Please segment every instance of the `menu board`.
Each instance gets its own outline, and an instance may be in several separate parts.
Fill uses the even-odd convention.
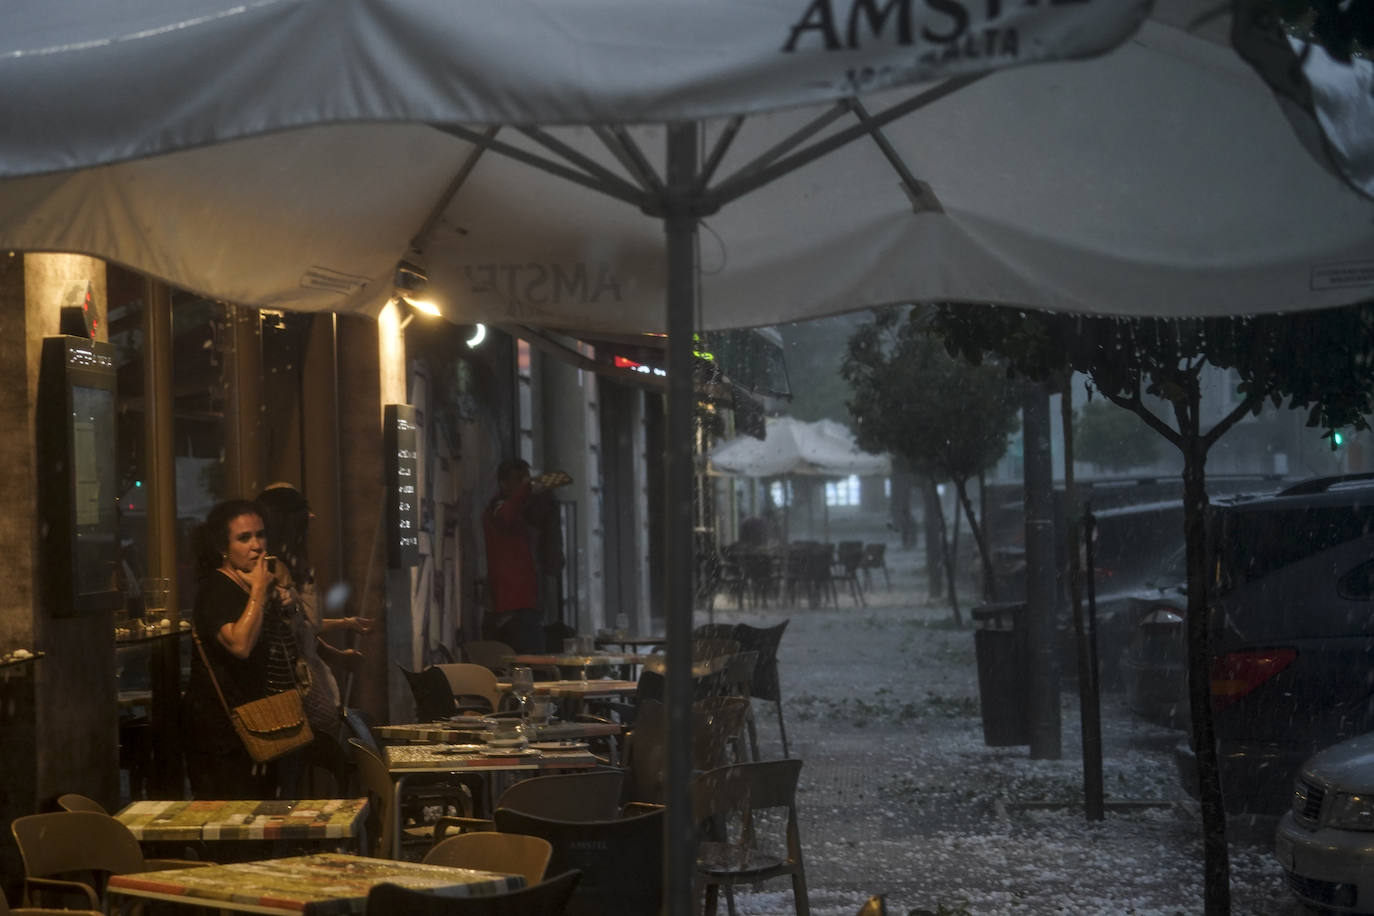
[[[388,490],[387,507],[387,547],[388,565],[392,568],[404,568],[416,565],[419,560],[418,544],[420,520],[417,481],[417,453],[418,435],[417,412],[414,406],[403,404],[391,404],[384,407],[384,442]]]

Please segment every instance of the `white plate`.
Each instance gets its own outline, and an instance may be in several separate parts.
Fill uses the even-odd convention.
[[[540,754],[540,751],[534,748],[526,747],[494,747],[488,746],[482,748],[480,753],[486,756],[502,756],[517,757],[536,756]]]
[[[534,749],[552,751],[562,751],[584,749],[588,747],[587,741],[543,741],[533,742],[528,746]]]

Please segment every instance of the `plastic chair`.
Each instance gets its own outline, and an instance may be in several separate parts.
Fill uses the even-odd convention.
[[[357,772],[363,788],[372,798],[368,818],[367,835],[373,839],[371,855],[381,858],[389,858],[392,849],[398,846],[394,840],[393,783],[384,760],[357,738],[350,738],[349,743],[353,748]],[[403,856],[408,847],[412,850],[433,846],[435,825],[403,826],[399,846]],[[471,814],[471,802],[466,786],[449,786],[447,794],[463,803],[461,810]]]
[[[663,901],[664,833],[664,810],[658,809],[633,816],[600,821],[562,821],[499,807],[494,815],[498,831],[543,837],[554,847],[549,869],[556,873],[568,869],[581,870],[582,877],[565,910],[567,916],[602,916],[613,913],[619,916],[657,916]]]
[[[461,708],[493,712],[500,707],[502,696],[496,676],[492,669],[482,664],[468,662],[434,666],[442,673],[451,696],[458,699],[458,704]]]
[[[693,705],[693,767],[698,770],[708,770],[728,764],[742,762],[742,737],[750,707],[749,701],[742,697],[716,696],[695,701]],[[735,759],[730,759],[732,746]]]
[[[25,872],[24,903],[36,903],[43,896],[80,897],[83,908],[102,911],[105,883],[109,875],[204,866],[208,862],[167,859],[145,859],[138,842],[126,826],[110,815],[92,811],[58,811],[18,817],[10,825],[23,862]],[[72,880],[70,874],[90,873],[91,882]]]
[[[89,811],[109,815],[109,811],[99,802],[86,796],[76,793],[65,793],[57,798],[57,804],[63,811]]]
[[[467,868],[503,873],[523,875],[527,885],[532,886],[542,881],[552,852],[551,844],[541,838],[517,834],[488,831],[476,831],[448,837],[438,842],[425,854],[422,863]]]
[[[627,803],[663,804],[666,800],[666,763],[667,717],[666,708],[661,701],[646,698],[640,701],[636,714],[634,728],[626,737],[622,754],[625,776],[623,799]]]
[[[500,894],[466,898],[452,897],[385,883],[374,886],[368,893],[365,912],[369,914],[405,914],[409,916],[562,916],[566,911],[566,906],[582,876],[578,870],[570,870],[540,883],[523,889]]]
[[[793,759],[729,765],[696,775],[692,784],[694,818],[704,837],[698,846],[697,877],[705,892],[705,914],[715,916],[720,886],[726,888],[728,896],[736,884],[752,884],[787,875],[791,880],[797,916],[809,916],[809,907],[795,797],[802,761]],[[762,837],[758,828],[764,811],[782,810],[786,812],[781,837]]]
[[[777,654],[781,639],[789,620],[785,620],[773,627],[761,628],[741,623],[735,625],[735,637],[743,651],[754,651],[758,653],[750,694],[752,698],[765,700],[775,703],[784,757],[790,756],[783,718]],[[748,724],[754,759],[759,759],[756,730],[751,719]]]
[[[448,718],[458,713],[458,708],[446,677],[438,666],[429,666],[418,672],[411,671],[398,664],[397,665],[404,675],[414,698],[416,721],[425,722]]]
[[[624,790],[625,772],[618,769],[598,769],[589,771],[533,777],[513,783],[502,792],[495,803],[497,808],[503,807],[565,821],[604,820],[620,816],[622,794]],[[435,824],[435,843],[442,841],[449,829],[483,831],[494,829],[494,820],[468,817],[440,817]]]

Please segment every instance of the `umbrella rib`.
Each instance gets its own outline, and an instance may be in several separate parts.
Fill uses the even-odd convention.
[[[438,197],[436,204],[431,210],[417,233],[412,237],[411,248],[418,251],[422,249],[423,242],[442,216],[443,212],[466,181],[487,148],[485,145],[477,145],[469,152],[443,194]],[[501,125],[492,125],[483,132],[484,137],[488,142],[494,139]]]
[[[587,156],[540,128],[531,126],[519,128],[522,132],[554,153],[607,184],[621,187],[626,194],[637,194],[641,190]]]
[[[744,115],[735,115],[728,120],[710,153],[697,180],[696,188],[698,192],[704,191],[734,140],[744,121]]]
[[[653,198],[661,199],[666,190],[663,181],[658,175],[637,144],[623,126],[607,127],[603,125],[593,126],[594,133],[624,167],[635,176],[644,190]]]
[[[792,155],[772,163],[766,161],[772,154],[760,158],[721,183],[709,193],[712,205],[718,208],[865,135],[871,135],[874,130],[967,86],[989,74],[982,73],[948,80],[870,117],[869,121],[846,128]],[[842,114],[850,110],[848,103],[842,101],[836,106]],[[818,126],[814,123],[798,133],[814,134]]]
[[[872,124],[872,119],[866,107],[857,97],[851,97],[848,101],[855,116],[861,124],[869,126],[869,134],[900,179],[916,212],[929,211],[944,213],[943,209],[930,186],[913,175],[900,155],[887,139],[881,128]]]
[[[840,101],[785,138],[774,145],[736,171],[733,175],[723,181],[715,193],[719,194],[724,189],[752,174],[765,170],[781,156],[804,143],[849,110],[844,102]]]
[[[474,144],[598,192],[641,208],[645,205],[645,195],[628,183],[620,182],[608,184],[566,165],[490,137],[462,125],[452,124],[431,124],[434,128]]]

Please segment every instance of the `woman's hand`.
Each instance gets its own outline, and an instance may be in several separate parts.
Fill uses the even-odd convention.
[[[345,619],[346,627],[354,632],[361,634],[369,634],[374,628],[374,622],[371,618],[352,616]]]

